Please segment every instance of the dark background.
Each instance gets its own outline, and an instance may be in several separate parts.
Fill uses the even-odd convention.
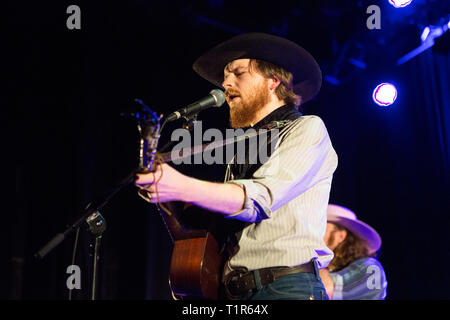
[[[13,160],[15,171],[10,175],[9,164],[5,170],[15,186],[15,196],[6,193],[1,227],[2,261],[0,280],[0,299],[64,300],[68,297],[66,268],[71,264],[74,235],[69,237],[41,262],[33,258],[33,254],[76,219],[87,204],[110,190],[137,165],[138,134],[134,120],[122,117],[120,113],[137,111],[133,98],[140,98],[157,112],[167,114],[206,95],[214,87],[195,74],[191,67],[194,60],[207,49],[241,32],[258,31],[284,36],[307,48],[320,63],[325,78],[320,95],[304,106],[304,114],[317,114],[324,120],[339,158],[339,165],[334,177],[330,201],[353,209],[360,218],[378,230],[384,241],[379,258],[385,269],[388,282],[388,299],[449,299],[450,227],[450,120],[448,31],[432,48],[402,65],[396,66],[396,60],[420,44],[420,33],[426,25],[441,25],[450,12],[447,1],[415,1],[407,8],[395,9],[384,1],[265,1],[249,2],[214,0],[192,2],[135,0],[131,1],[93,1],[17,2],[3,5],[7,23],[7,36],[4,46],[5,111],[16,121],[5,120],[5,141],[11,141]],[[108,226],[103,238],[99,290],[99,299],[171,299],[167,282],[171,248],[171,242],[161,218],[154,208],[138,197],[135,188],[130,186],[117,195],[102,211]],[[82,267],[82,289],[73,291],[73,299],[90,299],[89,234],[82,228],[75,262]],[[376,85],[386,81],[395,83],[400,93],[394,105],[384,108],[374,105],[371,95]],[[222,181],[225,166],[178,166],[182,172],[205,179]],[[199,115],[204,127],[227,128],[228,110],[224,108],[204,111]],[[368,30],[366,7],[377,3],[381,8],[381,30]],[[66,9],[71,3],[81,7],[81,30],[68,30]],[[356,59],[366,64],[364,70],[350,63]],[[164,140],[179,123],[166,127]]]

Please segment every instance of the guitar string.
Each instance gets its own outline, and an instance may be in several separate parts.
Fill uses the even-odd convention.
[[[161,174],[157,181],[155,181],[155,191],[157,202],[157,204],[170,216],[174,214],[160,202],[158,188],[158,184],[159,182],[162,178],[163,174],[163,170],[161,170]],[[155,158],[156,165],[157,167],[162,165],[162,162],[157,158],[156,160]],[[153,172],[154,178],[155,176]]]
[[[152,172],[154,178],[155,184],[155,192],[157,201],[156,206],[157,204],[157,210],[160,215],[165,226],[167,230],[172,243],[176,242],[175,241],[169,227],[168,226],[166,222],[159,209],[160,208],[170,217],[173,213],[160,202],[158,188],[157,186],[162,177],[163,173],[163,170],[161,170],[161,174],[158,180],[156,181],[154,172]],[[160,166],[162,163],[158,157],[155,159],[156,165],[156,167]],[[151,195],[150,198],[152,198]]]

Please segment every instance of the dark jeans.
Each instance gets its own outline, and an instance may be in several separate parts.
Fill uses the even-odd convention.
[[[329,300],[328,296],[320,277],[317,260],[313,259],[311,261],[314,271],[313,273],[305,272],[290,274],[276,278],[273,282],[263,286],[260,279],[259,270],[252,271],[256,287],[256,288],[241,296],[236,298],[243,300]],[[226,296],[225,291],[223,291],[223,298]]]
[[[249,295],[248,300],[329,300],[320,277],[310,273],[299,273],[297,274],[293,274],[280,277],[273,282],[264,287],[255,290]]]
[[[328,296],[320,277],[317,262],[318,261],[314,260],[312,262],[314,266],[314,273],[301,273],[286,275],[278,278],[273,282],[265,286],[262,286],[259,281],[259,275],[258,270],[253,271],[257,287],[247,297],[248,300],[328,300]]]

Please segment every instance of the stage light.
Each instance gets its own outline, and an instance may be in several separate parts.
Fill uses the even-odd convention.
[[[428,25],[427,27],[425,27],[421,35],[421,38],[422,42],[425,42],[428,37],[430,34],[431,29],[430,28]]]
[[[381,83],[374,89],[372,97],[375,103],[379,105],[380,106],[388,106],[394,103],[397,97],[397,90],[393,84],[389,83]]]
[[[409,5],[412,1],[413,0],[389,0],[389,3],[395,7],[398,8],[405,7]]]
[[[410,60],[416,56],[434,46],[436,40],[442,41],[444,34],[446,34],[450,28],[450,20],[448,22],[442,25],[435,26],[433,25],[426,26],[423,30],[420,37],[422,42],[421,45],[411,51],[396,61],[398,66]],[[443,20],[444,18],[440,19]]]

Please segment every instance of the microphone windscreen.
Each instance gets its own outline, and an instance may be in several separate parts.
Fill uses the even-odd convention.
[[[212,89],[210,93],[215,99],[216,103],[215,103],[214,107],[219,107],[223,105],[225,101],[225,95],[223,91],[218,89]]]

